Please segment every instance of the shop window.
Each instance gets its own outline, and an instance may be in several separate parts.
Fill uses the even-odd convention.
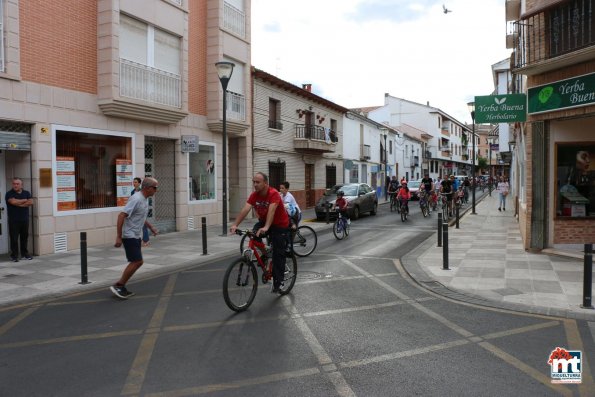
[[[595,217],[595,144],[584,142],[586,143],[566,144],[558,144],[556,148],[556,154],[557,162],[556,166],[557,176],[557,215],[560,217]]]
[[[350,171],[350,183],[358,183],[359,181],[359,165],[354,163]]]
[[[133,163],[132,152],[133,144],[131,136],[113,135],[57,129],[55,133],[56,141],[56,164],[55,171],[57,212],[103,208],[111,208],[125,205],[131,193],[133,177]]]
[[[214,161],[215,157],[215,150],[214,146],[208,145],[199,145],[199,149],[198,153],[189,153],[189,201],[208,200],[216,199],[216,188],[215,165]]]

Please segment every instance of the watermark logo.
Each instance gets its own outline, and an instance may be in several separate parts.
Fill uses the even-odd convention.
[[[582,379],[581,377],[582,371],[582,351],[575,351],[567,350],[564,348],[556,347],[556,349],[551,352],[548,361],[551,368],[551,383],[581,383]]]

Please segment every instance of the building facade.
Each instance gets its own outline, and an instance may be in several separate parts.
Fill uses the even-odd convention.
[[[526,122],[513,131],[513,138],[516,143],[515,153],[521,154],[519,167],[527,171],[523,178],[526,192],[520,196],[519,221],[525,248],[535,250],[570,244],[595,243],[595,160],[595,77],[595,0],[542,1],[528,0],[508,0],[506,4],[506,20],[509,25],[507,44],[513,50],[510,62],[513,74],[519,77],[515,91],[527,93],[528,118]]]
[[[30,249],[38,255],[79,248],[79,232],[86,232],[89,246],[109,244],[114,240],[117,216],[130,195],[133,178],[150,176],[159,179],[159,191],[150,202],[149,219],[163,232],[192,229],[205,216],[209,224],[222,223],[222,90],[215,67],[215,62],[227,60],[236,64],[227,93],[230,212],[237,211],[250,191],[251,164],[250,19],[250,0],[118,0],[83,0],[75,2],[34,2],[19,0],[0,0],[2,39],[0,43],[0,191],[3,197],[13,177],[21,177],[33,196]],[[0,254],[7,251],[7,237],[0,237]]]

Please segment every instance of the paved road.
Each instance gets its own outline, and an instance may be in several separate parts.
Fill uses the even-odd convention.
[[[433,294],[410,280],[398,259],[422,242],[433,230],[435,218],[423,219],[414,204],[410,220],[403,225],[396,213],[390,214],[384,205],[379,216],[365,216],[353,223],[350,238],[337,242],[329,230],[319,237],[319,245],[313,256],[299,260],[299,279],[291,295],[280,297],[270,294],[268,286],[262,286],[250,310],[236,315],[226,307],[221,294],[221,281],[228,260],[213,261],[187,270],[130,284],[138,295],[128,301],[118,301],[107,295],[105,289],[49,302],[0,310],[0,394],[10,396],[115,396],[119,395],[174,396],[210,395],[215,396],[408,396],[412,395],[461,396],[518,396],[593,395],[593,368],[589,359],[595,356],[593,333],[586,321],[516,313],[455,302]],[[547,357],[558,346],[579,346],[584,355],[582,385],[551,385]]]

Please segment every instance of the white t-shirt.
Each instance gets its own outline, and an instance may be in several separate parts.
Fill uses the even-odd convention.
[[[141,238],[142,234],[142,228],[145,222],[148,212],[148,199],[139,191],[131,196],[123,210],[128,215],[124,222],[122,233],[122,238]]]
[[[292,204],[300,213],[301,211],[293,195],[289,192],[288,192],[284,195],[282,194],[283,203],[286,204]]]

